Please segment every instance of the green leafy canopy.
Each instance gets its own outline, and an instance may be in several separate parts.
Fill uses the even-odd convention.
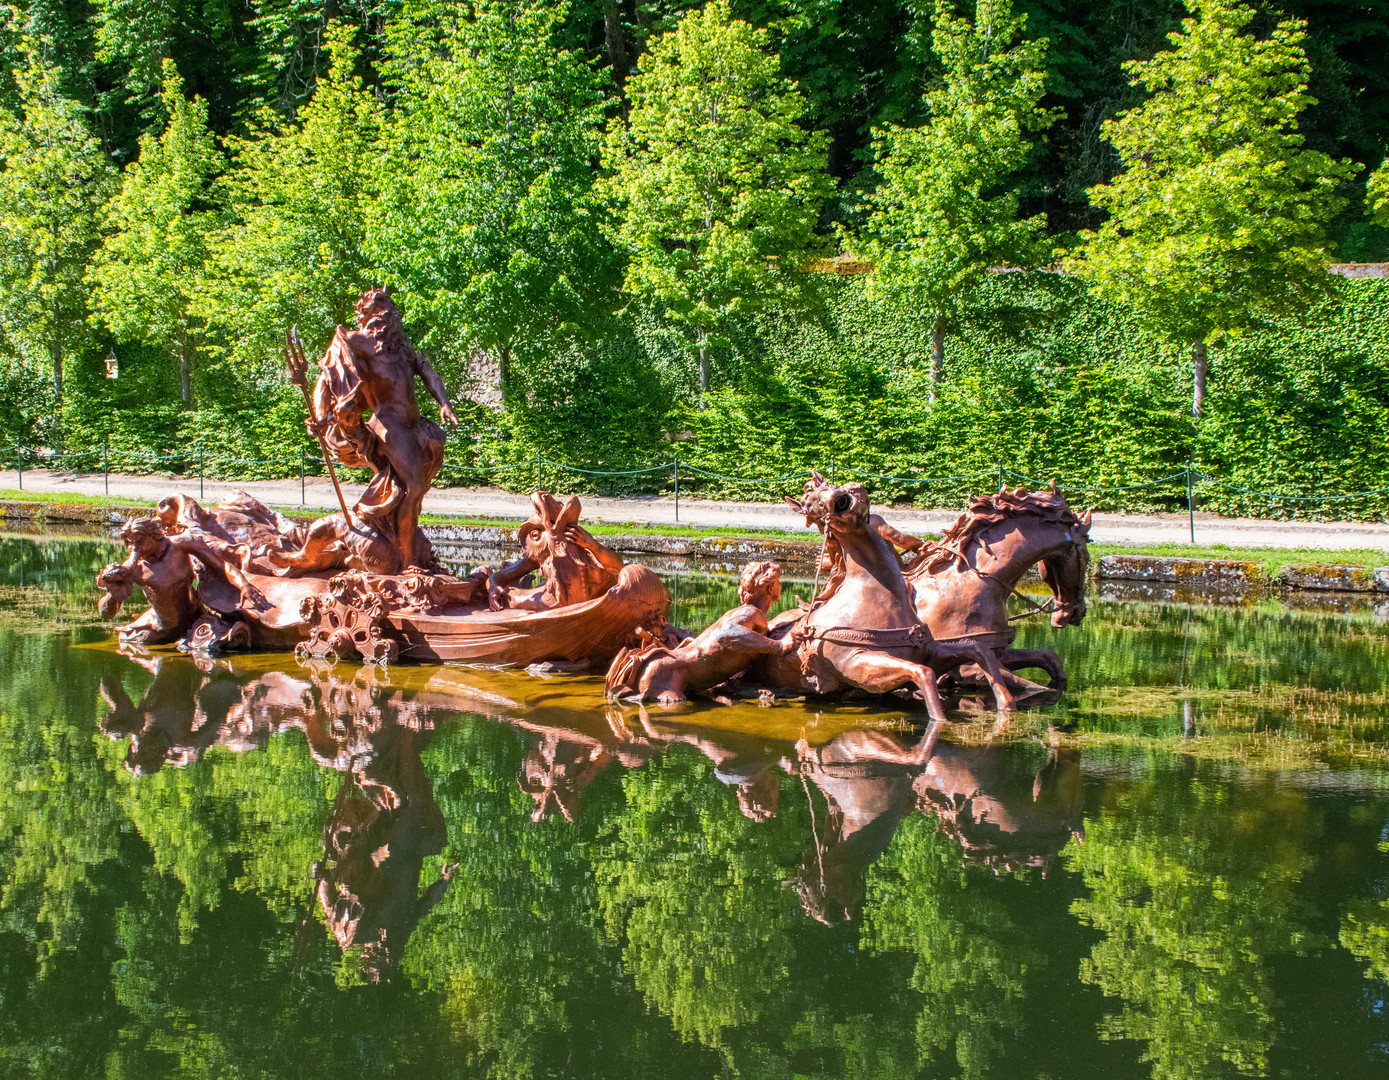
[[[722,345],[731,318],[791,300],[801,265],[822,246],[814,231],[820,208],[834,185],[825,171],[827,137],[800,124],[809,107],[793,83],[781,76],[778,57],[767,49],[768,34],[732,17],[726,0],[717,0],[685,15],[675,30],[655,40],[628,84],[631,102],[628,124],[613,124],[604,149],[605,191],[618,208],[618,221],[610,228],[613,241],[630,257],[624,287],[685,326],[698,329],[701,344]]]
[[[374,282],[377,273],[364,251],[367,215],[378,185],[377,159],[383,108],[353,69],[358,55],[349,26],[333,25],[326,34],[330,65],[296,122],[288,122],[263,109],[250,137],[228,140],[234,166],[221,185],[221,196],[232,210],[232,223],[216,235],[208,262],[208,284],[193,312],[207,319],[234,359],[251,368],[274,362],[286,328],[293,324],[326,328],[348,320],[358,295]]]
[[[1057,120],[1057,111],[1041,108],[1048,41],[1022,39],[1026,16],[1013,16],[1010,0],[978,0],[973,24],[953,14],[953,4],[937,0],[932,45],[944,68],[944,84],[923,95],[928,118],[919,128],[888,125],[875,130],[881,186],[865,196],[871,211],[858,244],[876,265],[871,281],[878,291],[915,304],[930,321],[954,325],[979,299],[971,294],[992,264],[1034,265],[1044,257],[1045,215],[1019,218],[1018,195],[1003,187],[1025,160],[1036,135]]]
[[[1375,222],[1385,228],[1389,228],[1389,159],[1386,159],[1370,178],[1367,184],[1366,205],[1370,215]]]
[[[1144,103],[1105,123],[1102,131],[1125,165],[1112,182],[1090,188],[1091,199],[1111,216],[1099,229],[1082,234],[1083,248],[1067,265],[1090,280],[1101,295],[1131,305],[1146,323],[1184,342],[1218,341],[1251,325],[1269,312],[1308,303],[1329,287],[1325,225],[1346,203],[1336,189],[1359,171],[1357,165],[1304,147],[1297,116],[1315,102],[1306,91],[1309,74],[1302,21],[1282,20],[1266,40],[1245,32],[1256,12],[1230,0],[1190,0],[1192,14],[1170,38],[1174,47],[1145,62],[1128,62],[1125,70],[1150,93]]]
[[[181,365],[184,406],[191,404],[189,370],[198,330],[190,313],[201,286],[202,270],[212,235],[224,222],[210,204],[210,183],[224,163],[207,126],[207,102],[183,97],[183,82],[172,60],[163,64],[162,101],[168,124],[160,136],[145,135],[140,141],[139,157],[126,168],[120,190],[105,209],[105,223],[110,232],[97,254],[89,279],[94,286],[94,304],[102,320],[121,341],[142,341],[166,349]]]
[[[367,248],[388,281],[400,286],[403,305],[430,330],[424,342],[434,348],[499,350],[505,363],[514,348],[540,345],[590,327],[610,304],[614,276],[613,257],[601,235],[590,162],[597,156],[603,104],[599,75],[581,55],[557,47],[555,39],[566,14],[566,5],[481,2],[465,18],[451,4],[413,4],[389,30],[390,73],[396,92],[380,199],[368,223]]]
[[[61,70],[46,57],[47,41],[25,37],[20,45],[28,66],[14,72],[18,87],[18,112],[0,109],[0,294],[8,297],[0,312],[0,331],[20,355],[45,355],[51,365],[57,399],[62,402],[64,359],[87,341],[87,294],[84,277],[88,262],[99,241],[98,210],[108,195],[114,174],[86,123],[83,107],[60,92]]]

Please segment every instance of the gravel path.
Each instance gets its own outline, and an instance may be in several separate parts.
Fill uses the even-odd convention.
[[[1225,518],[1199,512],[1195,516],[1195,536],[1199,544],[1276,548],[1377,549],[1389,551],[1389,524],[1350,522],[1295,522]],[[678,523],[705,528],[776,528],[806,532],[804,520],[785,504],[680,500]],[[1093,542],[1143,545],[1190,542],[1187,515],[1096,513],[1090,535]],[[530,513],[528,497],[488,488],[450,488],[433,490],[425,499],[425,513],[523,519]],[[616,499],[583,497],[585,520],[613,523],[670,524],[676,521],[675,504],[669,497]],[[202,501],[210,505],[240,487],[267,503],[292,508],[301,505],[300,482],[296,479],[234,483],[206,480]],[[114,498],[151,501],[177,490],[198,495],[198,479],[111,474],[108,493]],[[24,469],[23,487],[26,492],[105,495],[103,475]],[[936,532],[956,520],[957,512],[890,509],[883,514],[894,524],[910,532]],[[307,478],[302,504],[307,510],[336,510],[336,497],[327,478]],[[18,486],[15,470],[0,471],[0,488],[12,489]],[[364,485],[343,484],[350,505]]]

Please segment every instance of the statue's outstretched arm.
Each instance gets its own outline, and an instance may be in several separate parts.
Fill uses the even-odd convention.
[[[510,563],[506,564],[490,575],[487,584],[488,588],[489,606],[494,611],[503,609],[501,589],[516,583],[528,574],[538,569],[541,564],[527,557],[523,557]]]
[[[225,574],[226,556],[197,535],[182,533],[168,538],[170,544],[186,555],[195,558],[211,570]]]
[[[904,551],[917,551],[923,546],[923,541],[918,537],[904,533],[890,525],[878,515],[874,514],[870,516],[869,522],[878,534],[891,543],[897,548]]]
[[[439,405],[441,418],[448,424],[458,426],[459,420],[448,402],[447,390],[441,378],[426,358],[415,350],[415,371],[425,384],[431,395]]]

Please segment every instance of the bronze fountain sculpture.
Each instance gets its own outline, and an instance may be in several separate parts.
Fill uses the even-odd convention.
[[[186,495],[173,495],[161,502],[157,517],[128,522],[123,531],[131,556],[98,574],[103,616],[113,617],[138,583],[150,599],[150,611],[120,629],[121,640],[136,644],[180,643],[188,649],[295,648],[301,653],[388,662],[403,658],[525,665],[538,662],[605,665],[634,638],[638,625],[662,626],[669,595],[655,574],[641,564],[627,565],[577,524],[581,504],[537,492],[531,498],[536,513],[521,528],[526,557],[494,573],[484,567],[462,579],[441,568],[418,524],[422,501],[443,461],[444,431],[420,414],[413,383],[421,378],[449,423],[455,419],[439,375],[405,338],[396,307],[383,290],[368,290],[357,304],[358,330],[338,328],[321,362],[313,393],[308,392],[302,348],[293,332],[287,336],[289,369],[311,405],[307,429],[321,440],[328,462],[373,470],[366,490],[350,510],[338,487],[341,510],[301,528],[243,493],[207,511]],[[518,589],[519,579],[540,568],[546,583],[536,590]]]
[[[1034,666],[1048,672],[1051,690],[1064,689],[1065,678],[1059,658],[1052,650],[1021,650],[1010,648],[1017,631],[1006,607],[1026,569],[1037,564],[1041,578],[1054,592],[1049,607],[1036,607],[1023,614],[1048,613],[1053,626],[1079,625],[1086,613],[1084,594],[1089,557],[1087,548],[1091,514],[1075,515],[1055,489],[1030,493],[1021,488],[971,499],[968,509],[953,526],[945,530],[939,543],[927,543],[905,573],[917,613],[939,641],[970,638],[990,647],[1005,671]],[[1036,689],[1035,684],[1015,677],[1008,680],[1015,689]]]
[[[121,531],[131,555],[98,574],[102,614],[111,618],[139,584],[151,609],[118,631],[130,645],[170,644],[205,652],[232,648],[293,649],[302,656],[334,656],[386,663],[403,658],[606,671],[609,696],[672,703],[741,686],[763,694],[907,693],[921,701],[934,721],[944,720],[940,684],[983,681],[1000,711],[1014,708],[1018,698],[1065,686],[1060,661],[1050,650],[1016,651],[1007,604],[1026,568],[1037,562],[1054,596],[1049,609],[1055,626],[1083,619],[1089,516],[1077,517],[1057,492],[1014,491],[977,498],[938,544],[901,533],[873,512],[862,484],[836,485],[814,472],[800,499],[786,499],[823,535],[815,596],[790,611],[767,617],[780,592],[779,566],[755,562],[744,569],[739,605],[697,636],[667,625],[668,593],[656,575],[642,564],[627,564],[579,525],[580,500],[533,493],[533,515],[520,527],[521,558],[458,578],[440,565],[418,523],[422,501],[443,462],[444,430],[420,414],[414,383],[422,379],[446,422],[456,422],[441,378],[404,336],[399,311],[384,290],[372,289],[357,302],[357,330],[336,329],[310,392],[305,357],[296,332],[288,333],[286,359],[311,411],[305,426],[322,444],[342,509],[303,526],[240,493],[208,510],[181,493],[162,500],[155,516],[127,522]],[[350,509],[338,486],[333,461],[373,472],[365,491]],[[1047,689],[1013,674],[1024,667],[1041,667],[1051,678]],[[526,588],[524,578],[538,570],[542,583]]]
[[[829,578],[814,600],[767,620],[766,610],[780,592],[756,595],[747,576],[755,571],[771,582],[775,564],[750,564],[745,570],[740,607],[728,612],[695,639],[670,626],[658,634],[642,631],[642,646],[619,653],[608,671],[607,690],[610,698],[674,704],[696,694],[724,701],[739,691],[827,694],[850,688],[879,694],[910,685],[935,721],[942,718],[938,685],[978,682],[990,688],[1001,711],[1014,708],[1016,692],[1036,701],[1053,699],[1066,683],[1060,660],[1053,651],[1012,649],[1016,629],[1006,607],[1026,570],[1035,563],[1054,596],[1022,614],[1050,613],[1053,626],[1077,625],[1084,618],[1089,514],[1077,516],[1056,491],[1028,493],[1022,489],[976,498],[937,544],[901,533],[869,510],[866,491],[858,483],[837,487],[815,472],[801,500],[786,499],[822,530],[824,543],[816,569]],[[1044,687],[1014,674],[1014,669],[1038,667],[1050,676]],[[897,549],[917,555],[906,564]]]

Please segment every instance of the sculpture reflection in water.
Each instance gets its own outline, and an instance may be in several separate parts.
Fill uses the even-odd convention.
[[[323,830],[323,856],[313,868],[314,891],[326,925],[343,950],[357,955],[363,974],[374,982],[391,976],[418,921],[443,897],[453,873],[451,865],[421,891],[420,884],[425,859],[443,852],[448,833],[421,756],[438,715],[453,715],[452,699],[425,693],[407,694],[381,679],[379,668],[362,668],[354,678],[343,678],[327,665],[315,663],[295,674],[270,672],[248,681],[220,661],[197,666],[181,658],[133,656],[154,678],[136,705],[117,678],[104,676],[100,690],[110,709],[100,725],[111,738],[130,738],[125,767],[140,775],[191,765],[214,745],[237,753],[262,748],[271,737],[295,729],[302,732],[314,761],[344,775]]]
[[[794,883],[806,914],[828,925],[854,918],[865,897],[865,879],[874,862],[888,849],[899,823],[916,811],[936,819],[939,830],[956,844],[966,862],[999,873],[1036,870],[1045,875],[1069,839],[1082,836],[1084,804],[1079,752],[1053,743],[1040,764],[1003,745],[957,746],[938,742],[936,723],[915,740],[880,730],[852,730],[816,747],[803,738],[795,746],[707,729],[637,710],[641,734],[633,734],[620,710],[608,710],[616,746],[689,745],[713,762],[715,778],[734,789],[742,815],[759,822],[776,816],[781,795],[780,774],[800,781],[810,808],[811,842]],[[824,801],[824,811],[817,811],[812,788]],[[618,758],[615,750],[604,754],[604,763]]]
[[[847,732],[822,747],[799,744],[799,773],[823,795],[827,809],[822,821],[815,822],[813,845],[804,860],[795,884],[806,913],[827,925],[853,918],[864,901],[867,872],[888,848],[901,821],[916,810],[935,818],[941,831],[957,844],[966,862],[998,873],[1034,869],[1046,873],[1067,841],[1082,832],[1083,794],[1078,751],[1052,747],[1041,767],[1020,766],[1018,755],[1001,746],[955,746],[937,743],[931,731],[913,746],[893,734],[875,731]]]
[[[110,709],[100,723],[110,737],[130,740],[124,764],[137,775],[190,766],[214,745],[238,753],[262,748],[275,735],[298,729],[316,763],[345,775],[323,831],[323,854],[313,871],[315,893],[326,924],[342,948],[359,953],[363,971],[372,979],[389,977],[418,921],[448,889],[451,867],[420,889],[425,860],[444,851],[448,834],[420,756],[438,719],[468,706],[521,732],[529,744],[516,783],[533,800],[532,820],[579,818],[583,792],[608,769],[638,770],[675,746],[689,746],[710,760],[714,778],[733,790],[741,815],[763,824],[778,815],[788,785],[822,801],[823,811],[810,807],[811,834],[796,885],[807,914],[827,924],[853,917],[864,898],[864,878],[904,817],[918,809],[934,814],[969,859],[998,867],[1045,866],[1079,823],[1078,764],[1061,751],[1024,784],[1010,770],[1015,756],[1003,747],[956,747],[937,743],[937,724],[918,741],[879,731],[850,731],[819,747],[678,723],[638,709],[635,723],[612,707],[602,722],[586,725],[571,704],[519,706],[479,690],[471,699],[465,680],[443,668],[431,690],[392,688],[382,669],[368,666],[349,676],[317,662],[293,672],[271,671],[248,680],[222,661],[136,655],[131,659],[154,676],[137,703],[115,676],[104,676],[100,689]]]

